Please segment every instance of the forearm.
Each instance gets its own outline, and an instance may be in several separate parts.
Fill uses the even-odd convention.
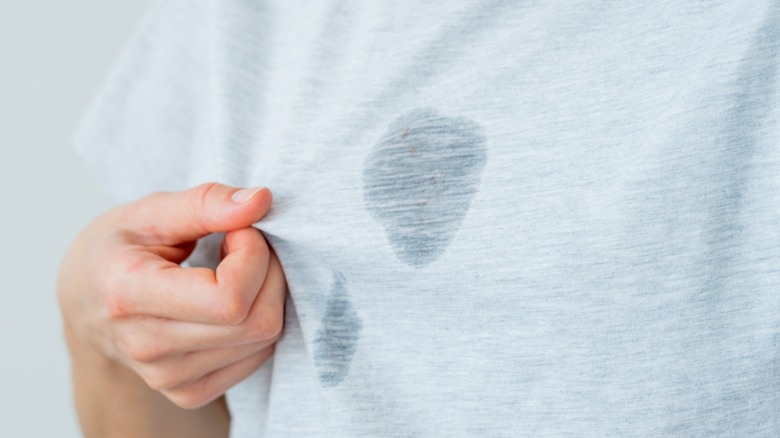
[[[103,356],[66,331],[66,337],[72,360],[73,390],[78,417],[85,437],[117,438],[130,437],[139,438],[166,437],[219,438],[228,436],[230,420],[224,396],[196,410],[185,410],[176,406],[160,393],[149,388],[144,381],[127,368]]]

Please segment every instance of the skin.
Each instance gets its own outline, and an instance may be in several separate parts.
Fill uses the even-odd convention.
[[[77,237],[63,259],[58,280],[58,297],[63,317],[65,335],[71,357],[75,403],[85,437],[228,437],[230,420],[223,393],[257,369],[273,354],[274,344],[282,330],[286,284],[280,263],[260,232],[250,226],[266,215],[271,205],[271,192],[266,189],[240,189],[213,183],[174,193],[157,193],[110,210],[95,219]],[[221,263],[214,269],[181,267],[200,237],[225,232]]]

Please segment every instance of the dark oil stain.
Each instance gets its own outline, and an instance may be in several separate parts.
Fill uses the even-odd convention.
[[[325,311],[321,322],[321,326],[315,336],[314,345],[314,361],[317,368],[320,381],[325,388],[335,386],[342,382],[348,374],[350,365],[355,352],[362,327],[362,321],[350,302],[344,276],[336,272],[333,285],[327,299]]]
[[[487,161],[486,138],[481,127],[473,120],[463,117],[445,117],[434,108],[427,107],[415,109],[404,114],[391,123],[386,132],[373,148],[366,161],[363,174],[365,203],[375,220],[383,225],[390,243],[398,259],[411,266],[419,268],[433,262],[445,251],[461,224],[477,191],[481,174]]]

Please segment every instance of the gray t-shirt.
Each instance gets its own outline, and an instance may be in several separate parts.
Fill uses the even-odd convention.
[[[77,147],[118,202],[159,190],[180,190],[205,181],[272,188],[276,200],[271,214],[258,224],[281,259],[290,287],[285,329],[273,360],[228,393],[235,438],[303,436],[341,437],[492,436],[780,436],[780,109],[779,92],[780,4],[776,0],[692,1],[438,1],[168,0],[153,6],[76,134]]]

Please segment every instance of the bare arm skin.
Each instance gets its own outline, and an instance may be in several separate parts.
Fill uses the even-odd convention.
[[[242,190],[218,184],[206,184],[184,192],[155,194],[104,213],[82,231],[64,257],[58,280],[58,296],[72,363],[75,401],[80,421],[86,437],[227,437],[230,422],[223,393],[257,369],[271,356],[282,327],[286,284],[280,263],[260,232],[250,226],[269,211],[272,197],[268,190]],[[221,263],[214,269],[180,267],[180,263],[190,255],[197,239],[216,232],[225,232]]]
[[[108,359],[97,352],[91,347],[80,342],[70,333],[66,333],[71,358],[75,405],[84,436],[88,438],[108,437],[113,438],[157,437],[184,438],[225,438],[229,436],[230,418],[223,396],[198,409],[186,410],[177,406],[160,393],[150,388],[140,377],[124,366]]]

